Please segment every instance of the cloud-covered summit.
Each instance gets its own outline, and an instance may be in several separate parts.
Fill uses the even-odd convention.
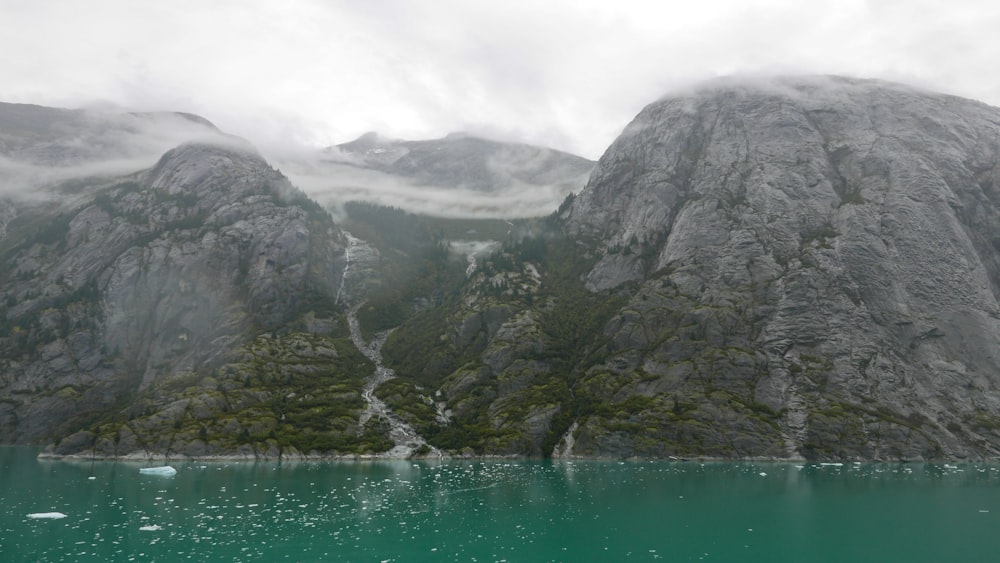
[[[80,177],[111,176],[130,173],[152,166],[164,152],[182,143],[196,141],[218,144],[249,146],[246,142],[224,133],[203,117],[185,113],[163,112],[129,113],[52,108],[26,104],[0,103],[0,195],[27,197],[36,196],[49,185]]]
[[[416,213],[454,217],[496,217],[507,218],[545,215],[552,212],[568,194],[583,188],[594,165],[594,161],[545,147],[491,140],[467,133],[452,133],[442,138],[429,140],[398,140],[370,132],[354,140],[319,151],[307,159],[282,163],[282,168],[297,185],[325,204],[334,205],[350,201],[367,201],[400,207]]]

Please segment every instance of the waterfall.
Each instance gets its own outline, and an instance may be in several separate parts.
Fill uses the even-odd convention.
[[[361,396],[366,404],[365,410],[359,418],[359,433],[373,416],[381,418],[389,424],[389,435],[394,444],[393,448],[376,456],[382,458],[408,458],[418,449],[425,446],[430,449],[431,455],[442,458],[445,454],[427,443],[425,439],[410,425],[393,412],[375,393],[379,385],[395,377],[395,372],[383,365],[381,350],[392,329],[378,333],[368,343],[364,340],[356,312],[367,303],[362,299],[355,305],[350,307],[346,313],[351,341],[361,353],[367,357],[375,366],[375,372],[365,381]],[[352,272],[352,248],[356,259],[365,256],[363,247],[366,242],[344,231],[347,242],[345,249],[345,265],[335,302],[350,303],[354,297],[348,290],[348,274]],[[365,272],[363,262],[360,268],[353,268],[354,271]]]
[[[351,247],[356,246],[361,242],[359,238],[353,237],[348,231],[342,231],[347,240],[347,244],[345,247],[345,266],[341,278],[341,282],[338,288],[336,296],[335,303],[339,304],[347,281],[347,279],[351,264]]]

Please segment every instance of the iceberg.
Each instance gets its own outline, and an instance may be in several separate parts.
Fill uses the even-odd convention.
[[[31,519],[59,519],[67,517],[67,515],[63,513],[59,512],[47,512],[43,513],[36,513],[28,514],[27,517]]]
[[[173,467],[169,466],[159,466],[161,467],[140,468],[140,474],[152,475],[165,476],[173,476],[178,472]]]

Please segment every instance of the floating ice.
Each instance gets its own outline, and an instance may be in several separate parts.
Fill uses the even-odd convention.
[[[140,468],[140,474],[154,475],[165,476],[172,476],[177,473],[176,469],[170,466],[159,466],[161,467]]]
[[[28,514],[27,517],[33,519],[59,519],[67,517],[67,515],[63,513],[59,512],[48,512],[44,513],[36,513]]]
[[[156,524],[152,525],[148,525],[142,526],[138,529],[141,531],[156,531],[164,529],[159,525],[154,525]]]

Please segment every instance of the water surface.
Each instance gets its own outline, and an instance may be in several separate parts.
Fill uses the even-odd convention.
[[[138,463],[44,461],[29,448],[0,448],[0,559],[7,561],[166,561],[189,560],[232,561],[700,561],[987,561],[1000,554],[1000,466],[989,464],[798,464],[662,462],[411,462],[407,461],[262,463],[180,462],[175,477],[140,475]],[[28,514],[62,512],[62,519],[31,519]]]

